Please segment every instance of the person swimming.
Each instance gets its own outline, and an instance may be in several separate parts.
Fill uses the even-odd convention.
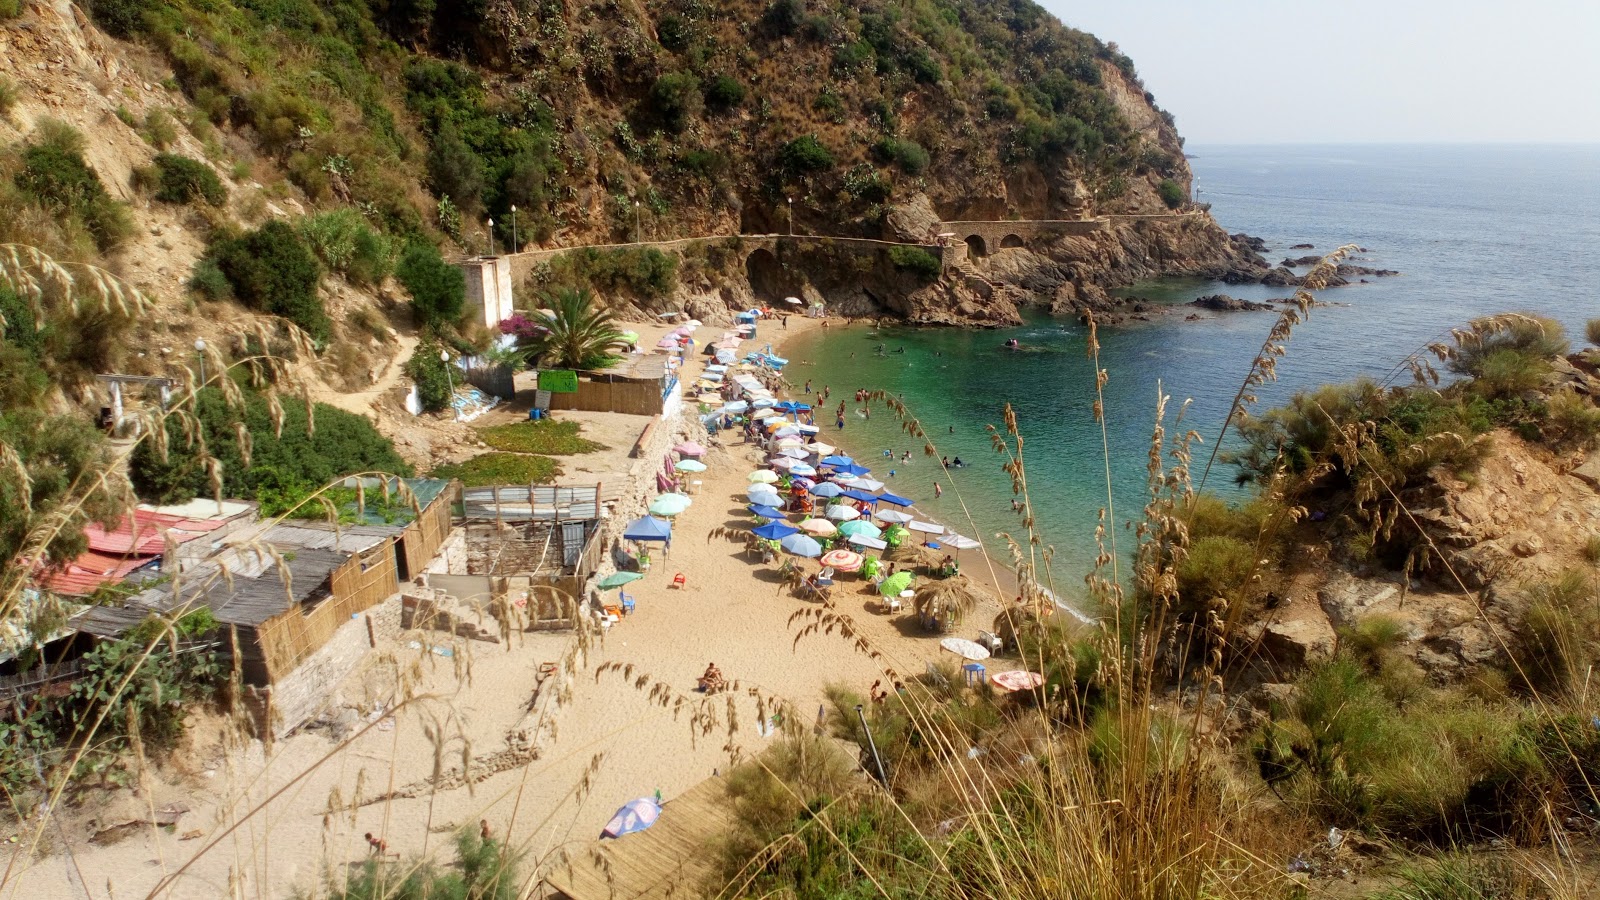
[[[966,465],[961,458],[958,456],[953,459],[950,465],[956,468],[964,467]]]
[[[1007,349],[1020,349],[1020,343],[1017,339],[1013,338],[1005,341],[1003,347]]]

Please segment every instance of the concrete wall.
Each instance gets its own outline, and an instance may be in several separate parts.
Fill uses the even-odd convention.
[[[270,690],[271,730],[274,737],[280,738],[317,715],[331,702],[340,683],[354,671],[373,648],[372,637],[379,642],[396,638],[401,630],[401,597],[397,594],[343,624],[324,645],[308,657],[287,676],[278,680]]]
[[[473,311],[473,318],[492,328],[513,313],[513,264],[510,258],[504,256],[468,259],[457,263],[466,280],[466,298],[468,307]]]

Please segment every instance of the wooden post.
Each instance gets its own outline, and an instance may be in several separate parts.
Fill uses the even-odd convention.
[[[375,628],[370,614],[364,615],[367,633],[369,640],[369,647],[375,650],[376,646]]]

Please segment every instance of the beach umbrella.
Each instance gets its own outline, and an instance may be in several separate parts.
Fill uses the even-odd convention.
[[[839,532],[851,537],[860,536],[875,538],[881,537],[882,532],[878,527],[863,519],[843,522],[839,527]]]
[[[724,375],[720,373],[708,372],[704,372],[698,377],[702,380],[713,383],[718,383],[724,380]]]
[[[911,500],[891,493],[885,493],[878,496],[879,501],[886,502],[903,507],[909,507],[915,503]]]
[[[790,467],[789,471],[794,475],[809,476],[817,474],[815,468],[806,463],[797,461]]]
[[[842,496],[861,502],[866,503],[876,502],[877,498],[875,495],[859,490],[859,479],[855,486],[844,491]]]
[[[816,482],[811,478],[803,476],[794,476],[791,481],[791,487],[809,490],[816,486]]]
[[[599,581],[596,585],[603,590],[609,590],[616,589],[644,577],[643,573],[619,571],[607,576]]]
[[[782,549],[796,556],[807,558],[814,558],[821,554],[821,545],[813,538],[800,534],[794,534],[784,538],[779,542]]]
[[[883,550],[887,549],[887,543],[881,539],[868,537],[861,535],[851,535],[847,540],[853,545],[860,547],[879,550]]]
[[[831,483],[822,483],[815,486],[812,492],[815,496],[826,498],[838,497],[843,492],[843,488]]]
[[[759,397],[752,401],[752,405],[757,408],[767,409],[773,407],[774,401],[766,397]]]
[[[809,411],[813,408],[809,405],[795,401],[789,400],[778,404],[774,407],[780,411],[793,413],[794,412]]]
[[[674,350],[679,348],[679,342],[670,335],[659,340],[656,347],[662,349]]]
[[[782,456],[776,456],[769,459],[769,464],[772,468],[787,471],[793,466],[797,464],[797,461],[791,458]]]
[[[883,482],[867,478],[858,478],[852,485],[857,489],[863,491],[875,493],[885,487]],[[874,500],[878,499],[874,496]]]
[[[630,344],[636,344],[641,336],[636,331],[628,330],[620,333],[618,337],[623,342]]]
[[[747,477],[747,480],[752,483],[772,484],[778,481],[780,477],[776,472],[766,469],[752,471]]]
[[[879,520],[893,524],[898,523],[906,523],[914,520],[913,515],[895,510],[879,510],[873,514]]]
[[[1038,673],[1019,670],[996,673],[989,678],[990,682],[1007,691],[1014,691],[1035,689],[1042,686],[1044,682],[1043,676]]]
[[[870,473],[869,469],[862,466],[851,464],[852,465],[835,466],[835,474],[846,475],[857,477],[864,476]]]
[[[818,454],[832,454],[837,448],[833,445],[822,442],[813,442],[806,445],[806,449]]]
[[[732,401],[724,404],[721,410],[722,412],[732,414],[742,413],[748,410],[749,406],[748,402],[742,401]]]
[[[840,571],[853,572],[861,567],[863,560],[861,555],[853,551],[842,549],[835,549],[821,557],[820,563],[825,566],[830,566]]]
[[[816,435],[820,430],[819,426],[810,425],[802,423],[796,426],[801,434],[808,435]]]
[[[692,500],[685,495],[674,493],[667,493],[658,496],[649,504],[649,510],[653,515],[668,517],[675,516],[682,513],[692,504]]]
[[[736,359],[736,355],[734,351],[726,349],[716,349],[714,357],[719,363],[730,364]]]
[[[843,485],[847,484],[852,485],[858,480],[857,476],[852,475],[835,473],[829,476],[831,480]]]
[[[790,447],[798,448],[804,443],[799,437],[783,437],[776,440],[776,445],[779,449]]]
[[[945,529],[939,524],[914,520],[906,524],[908,529],[924,533],[936,535],[944,533]]]
[[[772,520],[781,520],[785,518],[786,514],[783,510],[775,507],[761,504],[751,504],[747,507],[751,512],[760,517]]]
[[[828,518],[837,521],[850,521],[859,518],[861,515],[860,511],[848,506],[838,505],[833,505],[826,508],[825,514]]]
[[[981,546],[981,542],[952,532],[941,540],[944,545],[958,550],[971,549]]]
[[[770,506],[779,506],[782,502],[777,490],[769,484],[756,484],[748,488],[746,494],[748,499],[752,502]]]
[[[697,457],[702,456],[706,453],[706,449],[701,445],[692,441],[685,441],[675,446],[673,450],[684,456]]]
[[[750,419],[763,419],[771,416],[782,415],[768,408],[761,408],[751,413]]]
[[[832,455],[822,459],[820,464],[831,466],[847,466],[853,464],[854,460],[851,457],[839,455]]]
[[[604,828],[602,836],[616,838],[626,834],[644,830],[654,824],[660,814],[661,808],[650,798],[641,798],[627,803],[620,808]]]
[[[911,572],[902,571],[886,578],[878,587],[878,592],[883,596],[897,596],[908,588],[914,576]]]
[[[783,425],[772,431],[773,436],[782,438],[799,435],[801,433],[799,427],[792,425]]]
[[[694,459],[684,459],[677,462],[674,467],[676,471],[685,472],[697,473],[707,471],[707,465]]]
[[[802,305],[802,301],[799,297],[790,296],[784,298],[784,303],[792,305]]]
[[[946,638],[940,641],[940,647],[966,659],[976,661],[989,658],[990,654],[987,649],[973,641],[961,638]]]
[[[820,537],[828,537],[834,535],[837,530],[833,523],[825,519],[811,518],[800,523],[798,527],[807,533]]]
[[[782,520],[776,520],[752,529],[753,533],[758,537],[769,540],[780,540],[799,533],[795,527]]]
[[[807,458],[808,454],[804,449],[793,447],[786,447],[778,451],[778,455],[798,460],[803,460]]]
[[[640,542],[653,541],[670,543],[671,533],[671,524],[663,519],[652,517],[644,517],[635,520],[628,525],[623,534],[625,540]]]

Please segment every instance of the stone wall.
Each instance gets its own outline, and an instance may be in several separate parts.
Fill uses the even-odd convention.
[[[262,693],[268,696],[270,729],[273,736],[280,738],[315,716],[329,703],[340,683],[361,664],[376,642],[395,639],[401,632],[402,597],[396,594],[343,624],[326,643],[286,676]]]

